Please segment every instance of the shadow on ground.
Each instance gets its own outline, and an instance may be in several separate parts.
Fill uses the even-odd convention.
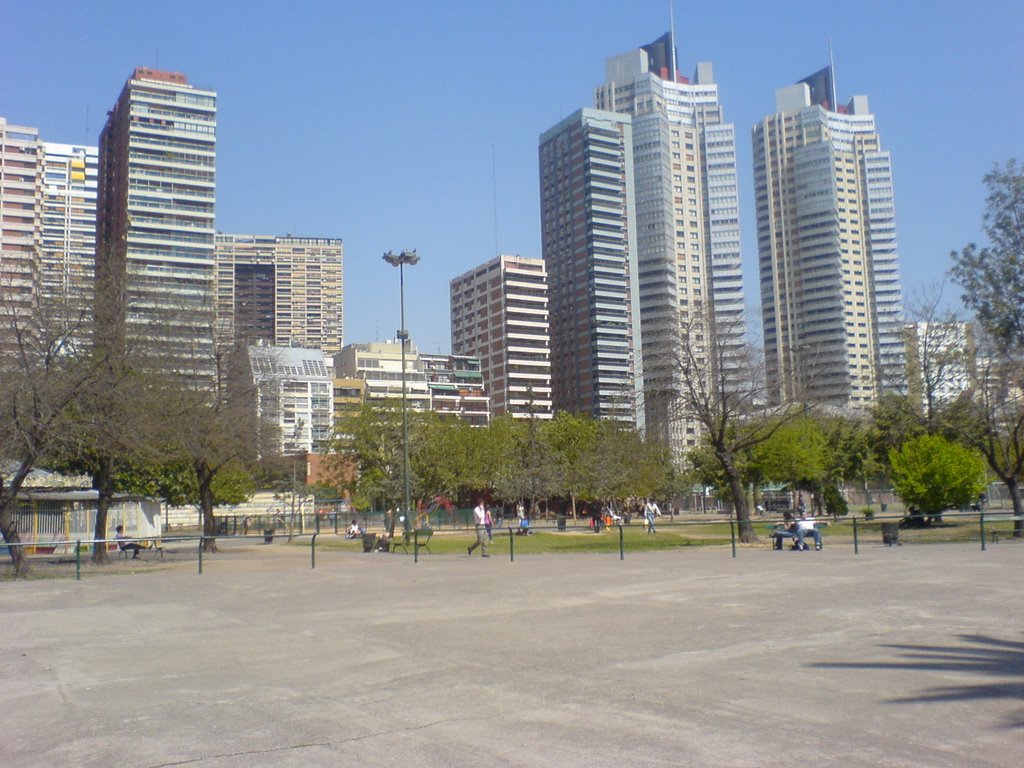
[[[975,634],[959,635],[959,643],[955,645],[909,645],[891,644],[879,646],[896,652],[897,660],[873,662],[825,662],[811,665],[823,669],[886,669],[963,673],[999,679],[993,682],[927,688],[916,695],[888,700],[884,703],[968,702],[985,699],[1005,699],[1018,704],[1024,703],[1024,643]],[[1005,728],[1024,728],[1024,706],[1006,720]]]

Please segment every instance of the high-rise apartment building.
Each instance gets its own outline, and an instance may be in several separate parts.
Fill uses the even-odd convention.
[[[606,61],[606,82],[595,90],[595,105],[600,109],[631,115],[635,215],[628,223],[635,232],[637,268],[634,279],[639,298],[639,322],[642,356],[645,423],[648,434],[668,444],[678,458],[697,443],[699,427],[681,406],[682,376],[676,351],[685,336],[695,349],[723,348],[723,356],[709,355],[705,366],[709,380],[718,375],[717,363],[739,365],[736,353],[745,334],[737,175],[734,125],[725,122],[711,63],[699,63],[691,79],[678,74],[673,36],[670,32],[654,42]]]
[[[167,371],[192,378],[208,377],[213,371],[213,319],[216,126],[216,92],[189,83],[185,75],[138,67],[128,80],[107,119],[100,138],[97,226],[97,335],[118,344],[123,339]]]
[[[87,321],[91,312],[94,276],[97,147],[63,144],[43,141],[35,128],[11,125],[0,117],[0,293],[4,302],[12,306],[36,301],[42,314],[75,323]]]
[[[0,118],[0,298],[5,312],[32,301],[37,272],[38,200],[40,164],[43,151],[36,128],[8,124],[4,118]]]
[[[43,142],[40,210],[39,287],[46,300],[63,302],[70,317],[92,315],[95,276],[96,199],[97,189],[97,147]]]
[[[225,336],[249,344],[261,341],[274,345],[321,349],[329,357],[341,350],[343,335],[343,244],[341,239],[218,234],[215,239],[216,250],[216,313],[219,332]]]
[[[890,152],[884,152],[866,96],[855,96],[846,106],[837,106],[830,66],[796,84],[776,90],[776,111],[753,128],[758,243],[765,352],[770,396],[777,402],[807,400],[857,409],[871,406],[883,390],[905,389],[900,286]]]
[[[549,330],[547,273],[544,260],[512,255],[501,255],[450,280],[450,301],[452,348],[453,354],[479,357],[484,386],[490,397],[491,411],[495,416],[509,414],[516,418],[536,417],[549,420],[552,416],[551,357]]]
[[[638,409],[642,385],[641,340],[638,309],[632,122],[629,115],[582,108],[541,135],[539,147],[542,247],[548,277],[551,348],[552,396],[554,409],[642,424],[642,414]]]

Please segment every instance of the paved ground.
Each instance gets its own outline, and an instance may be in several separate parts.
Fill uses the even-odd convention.
[[[0,701],[4,730],[0,764],[15,766],[403,766],[928,766],[1017,767],[1024,763],[1024,546],[1003,542],[982,553],[975,544],[862,548],[860,556],[838,546],[807,553],[744,549],[734,561],[725,550],[687,550],[629,555],[543,555],[508,560],[426,555],[415,566],[410,557],[320,551],[313,571],[306,548],[244,546],[207,559],[200,577],[192,561],[130,574],[130,562],[86,578],[0,583]]]

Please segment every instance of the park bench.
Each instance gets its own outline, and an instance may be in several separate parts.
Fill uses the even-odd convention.
[[[134,540],[142,549],[142,553],[150,553],[153,559],[157,557],[163,559],[164,549],[160,540],[149,539],[143,540]],[[131,549],[122,549],[118,546],[118,551],[122,558],[128,559],[131,553]]]
[[[429,542],[433,534],[433,530],[428,528],[424,528],[413,531],[403,532],[401,538],[396,536],[392,541],[391,550],[393,553],[400,547],[407,555],[409,547],[417,543],[419,547],[425,549],[430,553]]]

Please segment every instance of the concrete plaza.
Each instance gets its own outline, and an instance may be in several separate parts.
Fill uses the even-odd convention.
[[[1008,541],[983,551],[969,544],[847,548],[827,547],[820,553],[742,548],[735,560],[721,547],[618,555],[544,555],[482,558],[448,555],[408,556],[319,551],[312,571],[307,547],[247,543],[207,558],[200,576],[195,562],[173,561],[137,572],[123,560],[78,582],[67,578],[0,583],[0,670],[5,731],[0,763],[13,766],[197,766],[219,768],[250,766],[816,766],[1020,766],[1024,761],[1024,546]]]

